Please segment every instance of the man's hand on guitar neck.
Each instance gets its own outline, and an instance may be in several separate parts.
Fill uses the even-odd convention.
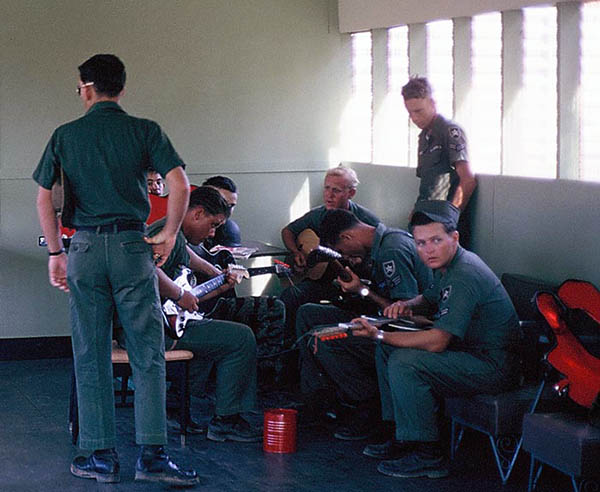
[[[297,269],[301,270],[305,268],[307,263],[306,262],[306,258],[302,252],[298,251],[294,253],[293,252],[294,265]]]
[[[350,268],[346,266],[345,271],[351,279],[347,282],[343,280],[339,275],[337,279],[343,292],[358,294],[364,286],[360,279]]]
[[[176,304],[183,309],[189,312],[197,312],[201,303],[210,299],[216,297],[233,288],[238,282],[239,275],[234,272],[226,272],[225,283],[215,290],[200,298],[198,298],[189,291],[185,290],[180,300],[176,301]]]

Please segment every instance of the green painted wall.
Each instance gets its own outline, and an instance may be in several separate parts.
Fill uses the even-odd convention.
[[[290,220],[290,204],[294,199],[298,210],[306,209],[318,199],[321,177],[340,138],[340,118],[351,91],[350,36],[338,34],[335,0],[182,0],[167,2],[160,0],[49,0],[1,0],[0,11],[0,231],[0,338],[69,335],[67,296],[48,286],[45,249],[37,247],[39,231],[34,205],[37,187],[30,177],[55,126],[80,116],[83,110],[75,92],[78,65],[96,52],[114,52],[122,58],[128,70],[127,92],[121,103],[128,112],[159,121],[188,165],[187,170],[193,183],[215,173],[230,175],[242,189],[235,216],[247,237],[278,242],[280,228]]]

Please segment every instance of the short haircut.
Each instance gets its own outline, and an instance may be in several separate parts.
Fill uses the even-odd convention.
[[[224,176],[212,176],[204,181],[202,184],[204,186],[211,186],[232,192],[233,193],[237,193],[237,187],[233,181],[229,178]]]
[[[427,225],[436,222],[430,218],[422,212],[415,212],[411,219],[409,226],[412,233],[415,226]],[[449,234],[457,230],[456,225],[450,221],[448,222],[438,222],[443,225],[445,232]]]
[[[402,95],[405,100],[410,99],[423,99],[432,97],[432,90],[431,86],[428,81],[425,77],[411,77],[406,85],[403,86],[401,91]]]
[[[340,165],[334,168],[329,169],[324,177],[332,176],[336,176],[345,178],[349,182],[348,186],[352,189],[356,189],[359,183],[356,172],[352,169],[348,167],[344,166],[340,164]]]
[[[328,210],[324,216],[319,228],[319,235],[321,242],[326,245],[335,246],[339,240],[340,234],[347,230],[357,226],[360,222],[352,213],[346,210],[338,209]]]
[[[208,186],[201,186],[190,192],[189,209],[201,207],[210,215],[223,215],[228,218],[230,214],[230,208],[227,202],[215,188]]]
[[[78,67],[80,78],[83,83],[93,82],[93,86],[96,92],[111,97],[115,97],[119,95],[125,86],[126,76],[125,66],[117,56],[110,54],[97,54],[90,58]]]
[[[155,169],[151,167],[150,166],[147,170],[147,174],[153,173],[155,174],[159,174],[160,176],[160,173]]]

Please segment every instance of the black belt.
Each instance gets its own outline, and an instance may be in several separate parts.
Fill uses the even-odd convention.
[[[77,226],[76,229],[78,231],[85,231],[94,232],[98,234],[103,233],[116,233],[124,231],[134,231],[145,232],[145,224],[141,222],[117,222],[117,223],[101,225],[97,226]]]

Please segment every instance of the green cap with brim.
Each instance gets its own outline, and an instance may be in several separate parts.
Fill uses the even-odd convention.
[[[442,200],[422,200],[415,203],[414,214],[421,213],[434,222],[437,222],[450,225],[456,228],[460,214],[460,210],[458,208],[448,201]]]

